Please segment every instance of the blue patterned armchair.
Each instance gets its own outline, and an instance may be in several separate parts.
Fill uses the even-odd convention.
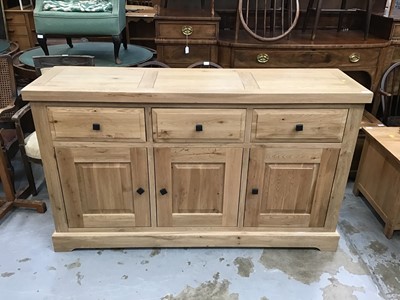
[[[125,49],[127,49],[126,33],[125,0],[37,0],[34,12],[34,18],[38,42],[46,55],[49,55],[47,44],[47,36],[63,36],[67,38],[68,46],[73,47],[71,37],[76,36],[112,36],[114,47],[114,56],[116,64],[120,64],[119,53],[121,42],[123,43]]]

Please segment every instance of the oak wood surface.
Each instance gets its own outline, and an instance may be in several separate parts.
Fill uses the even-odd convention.
[[[217,246],[314,247],[331,250],[336,249],[338,237],[336,230],[337,219],[363,110],[363,105],[371,100],[373,94],[338,69],[140,69],[55,67],[22,90],[25,99],[30,100],[37,128],[57,229],[53,237],[55,250],[69,250],[76,247]],[[78,129],[67,114],[76,110],[80,124],[93,126],[93,122],[117,123],[102,138],[97,139],[83,129],[83,136],[76,133]],[[50,112],[57,112],[57,118],[76,127],[70,133],[65,127],[60,130],[62,138],[54,134],[56,124]],[[291,138],[297,124],[303,124],[306,136],[296,139]],[[196,125],[203,125],[207,135],[204,139],[198,139],[195,131]],[[259,125],[264,135],[262,139],[254,140],[255,124]],[[122,124],[127,128],[133,127],[133,133],[123,133],[119,137],[116,131],[125,129]],[[127,113],[120,120],[117,113],[121,111]],[[79,74],[83,80],[72,80]],[[260,123],[258,114],[265,116]],[[251,190],[258,187],[258,195]],[[138,192],[138,187],[143,187],[143,193]],[[285,120],[279,119],[279,110]]]

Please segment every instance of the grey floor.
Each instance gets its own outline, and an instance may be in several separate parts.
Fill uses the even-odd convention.
[[[338,229],[341,236],[338,250],[334,252],[322,252],[311,249],[157,249],[79,250],[66,253],[55,253],[52,248],[51,237],[54,227],[50,210],[43,214],[23,209],[16,209],[0,221],[0,299],[169,299],[246,299],[268,300],[277,299],[338,299],[342,300],[353,299],[400,299],[400,232],[396,232],[392,240],[387,240],[383,234],[383,226],[362,198],[353,196],[351,190],[353,182],[349,182],[341,212]],[[42,185],[37,198],[48,199],[46,188]],[[35,170],[41,175],[40,168]]]

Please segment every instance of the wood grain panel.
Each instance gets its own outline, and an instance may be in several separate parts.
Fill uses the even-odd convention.
[[[150,226],[150,213],[148,181],[146,149],[112,148],[117,153],[114,159],[106,159],[112,156],[110,149],[92,148],[83,149],[79,148],[56,148],[57,161],[60,172],[65,175],[61,181],[63,189],[69,227],[118,227],[141,226]],[[108,153],[101,162],[100,157],[104,152]],[[144,190],[141,195],[135,191],[140,188]],[[120,158],[121,153],[125,153],[125,157]],[[95,157],[91,163],[89,157]]]
[[[246,111],[243,109],[152,109],[153,122],[154,140],[159,141],[194,141],[217,140],[243,141],[244,137],[245,117]],[[196,131],[196,125],[202,125],[202,131]]]
[[[245,208],[244,226],[248,227],[267,226],[284,226],[323,227],[335,169],[340,149],[323,148],[319,149],[299,148],[296,153],[293,149],[280,149],[278,153],[276,148],[253,148],[250,153],[250,157]]]
[[[47,109],[52,130],[53,139],[68,138],[86,138],[98,140],[117,139],[129,139],[137,141],[145,141],[144,109],[138,108],[101,108],[57,107],[51,107]],[[98,124],[99,128],[98,130],[93,129],[94,124]]]
[[[155,155],[157,211],[158,226],[237,226],[239,196],[242,160],[242,149],[237,148],[154,148]]]
[[[255,109],[253,117],[253,128],[252,139],[255,141],[276,140],[293,141],[318,140],[330,142],[341,142],[343,136],[344,128],[347,116],[347,109]],[[300,132],[296,130],[296,125],[300,125],[303,127]]]

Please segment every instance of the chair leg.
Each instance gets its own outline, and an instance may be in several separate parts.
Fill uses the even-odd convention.
[[[367,40],[369,33],[370,23],[372,12],[372,1],[370,0],[367,1],[366,14],[366,21],[364,35],[364,39]]]
[[[341,3],[340,11],[341,10],[339,13],[339,19],[337,28],[337,32],[339,32],[343,29],[343,25],[344,11],[345,10],[347,6],[347,2],[346,0],[342,0]]]
[[[312,31],[311,41],[312,40],[314,40],[316,35],[317,27],[319,22],[320,14],[321,14],[322,2],[324,0],[317,0],[316,14],[314,24]]]
[[[113,35],[112,38],[114,46],[114,53],[115,63],[117,64],[121,64],[121,61],[119,57],[119,52],[122,39],[122,35],[121,33],[118,35]]]
[[[32,195],[36,195],[38,194],[32,170],[31,164],[28,159],[25,153],[25,149],[24,147],[20,147],[21,157],[23,162],[24,168],[27,178],[29,186],[30,191]]]
[[[67,43],[70,48],[73,48],[72,39],[71,37],[66,37],[66,39]]]
[[[314,4],[314,0],[309,0],[306,12],[306,14],[303,21],[303,25],[302,32],[305,32],[307,28],[308,20],[310,16],[312,9],[312,8]]]
[[[42,49],[45,55],[49,55],[49,53],[47,45],[47,40],[46,36],[41,34],[37,34],[37,40],[39,45]]]
[[[126,27],[125,27],[122,32],[122,41],[124,49],[127,50],[127,34],[126,30],[127,31]]]

